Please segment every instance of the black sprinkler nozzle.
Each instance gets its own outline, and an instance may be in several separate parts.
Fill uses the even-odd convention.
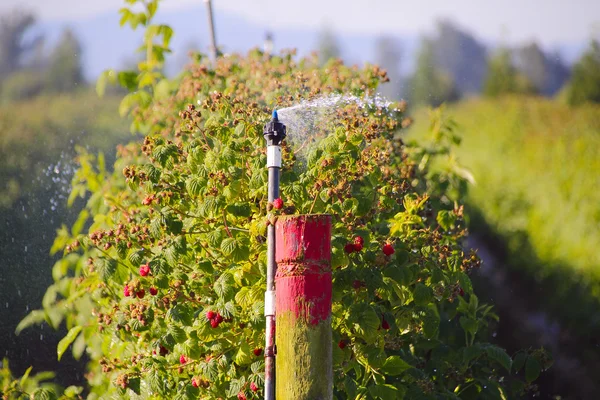
[[[280,145],[280,144],[286,136],[286,127],[283,123],[279,122],[278,117],[277,110],[274,110],[272,116],[272,120],[265,125],[264,130],[264,136],[267,141],[267,145]]]

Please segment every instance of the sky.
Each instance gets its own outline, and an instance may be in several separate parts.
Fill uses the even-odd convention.
[[[450,18],[468,30],[486,40],[503,42],[507,44],[520,43],[534,40],[548,47],[560,43],[586,42],[593,37],[600,38],[600,0],[422,0],[297,0],[293,1],[257,0],[212,0],[215,13],[223,12],[235,14],[252,22],[262,24],[266,29],[289,28],[313,28],[319,31],[326,24],[339,33],[396,34],[423,34],[431,31],[437,18]],[[63,22],[82,20],[106,13],[115,13],[124,4],[124,0],[0,0],[0,13],[18,7],[27,7],[36,11],[40,20]],[[183,9],[204,2],[204,0],[164,0],[159,7],[165,10]]]

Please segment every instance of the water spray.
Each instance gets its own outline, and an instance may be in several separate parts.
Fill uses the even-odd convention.
[[[275,248],[276,250],[275,230],[275,226],[271,223],[267,229],[267,278],[265,298],[266,335],[265,358],[265,400],[275,400],[275,287],[274,283],[276,271]],[[280,170],[282,161],[281,152],[281,143],[286,136],[286,127],[283,123],[279,122],[277,110],[273,110],[272,120],[265,125],[264,130],[264,136],[267,142],[268,193],[268,200],[271,204],[275,199],[279,198]]]

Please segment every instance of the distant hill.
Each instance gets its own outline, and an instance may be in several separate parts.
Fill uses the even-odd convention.
[[[56,39],[64,27],[68,26],[75,30],[84,45],[83,59],[87,78],[94,79],[106,68],[120,68],[135,61],[132,55],[141,42],[142,30],[133,32],[128,28],[119,28],[119,14],[116,12],[106,13],[84,20],[56,22],[42,22],[37,29],[47,34],[50,44]],[[189,46],[192,42],[202,50],[206,51],[209,41],[205,6],[200,5],[179,10],[159,12],[157,21],[171,25],[175,31],[172,48],[174,52],[169,65],[171,70],[175,70],[183,64]],[[262,47],[265,36],[269,30],[236,14],[217,11],[215,17],[218,44],[226,52],[244,52],[254,47]],[[351,64],[375,61],[375,45],[378,35],[345,34],[334,32],[338,40],[344,60]],[[319,31],[312,29],[279,29],[270,30],[274,37],[275,50],[286,48],[297,48],[300,55],[305,55],[318,48]],[[402,51],[400,70],[405,74],[409,73],[414,67],[415,54],[420,42],[420,34],[416,33],[405,36],[395,36]],[[569,65],[582,53],[588,43],[557,44],[546,51],[558,51]],[[497,47],[495,43],[483,42],[491,48]]]

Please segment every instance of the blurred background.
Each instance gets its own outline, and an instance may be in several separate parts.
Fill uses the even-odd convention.
[[[457,134],[463,138],[456,155],[473,176],[466,203],[471,233],[468,245],[477,249],[485,264],[476,275],[476,291],[483,300],[495,303],[501,318],[493,339],[509,350],[541,345],[551,350],[556,363],[540,382],[541,398],[595,398],[600,388],[600,127],[600,2],[591,0],[485,2],[469,0],[419,2],[315,0],[296,2],[264,0],[213,0],[216,41],[221,53],[244,52],[257,46],[272,51],[295,48],[302,57],[316,51],[322,63],[335,56],[350,64],[377,63],[388,71],[391,81],[381,86],[381,93],[392,100],[407,99],[415,123],[405,134],[406,140],[428,141],[430,107],[445,106],[434,118],[455,120]],[[107,68],[125,69],[135,66],[142,33],[119,27],[121,0],[88,1],[72,0],[1,0],[0,11],[0,358],[7,357],[16,376],[32,365],[36,371],[56,371],[58,383],[65,385],[83,382],[83,364],[66,356],[60,364],[56,360],[56,344],[64,334],[43,325],[14,334],[20,320],[42,304],[46,287],[52,282],[52,266],[56,259],[49,254],[57,228],[72,225],[81,205],[66,208],[77,145],[104,154],[110,166],[116,145],[131,140],[128,121],[118,117],[118,104],[124,93],[114,88],[99,99],[94,90],[96,78]],[[188,61],[189,50],[208,52],[210,44],[207,9],[204,0],[169,0],[162,2],[156,19],[173,27],[175,34],[166,72],[174,77]]]

